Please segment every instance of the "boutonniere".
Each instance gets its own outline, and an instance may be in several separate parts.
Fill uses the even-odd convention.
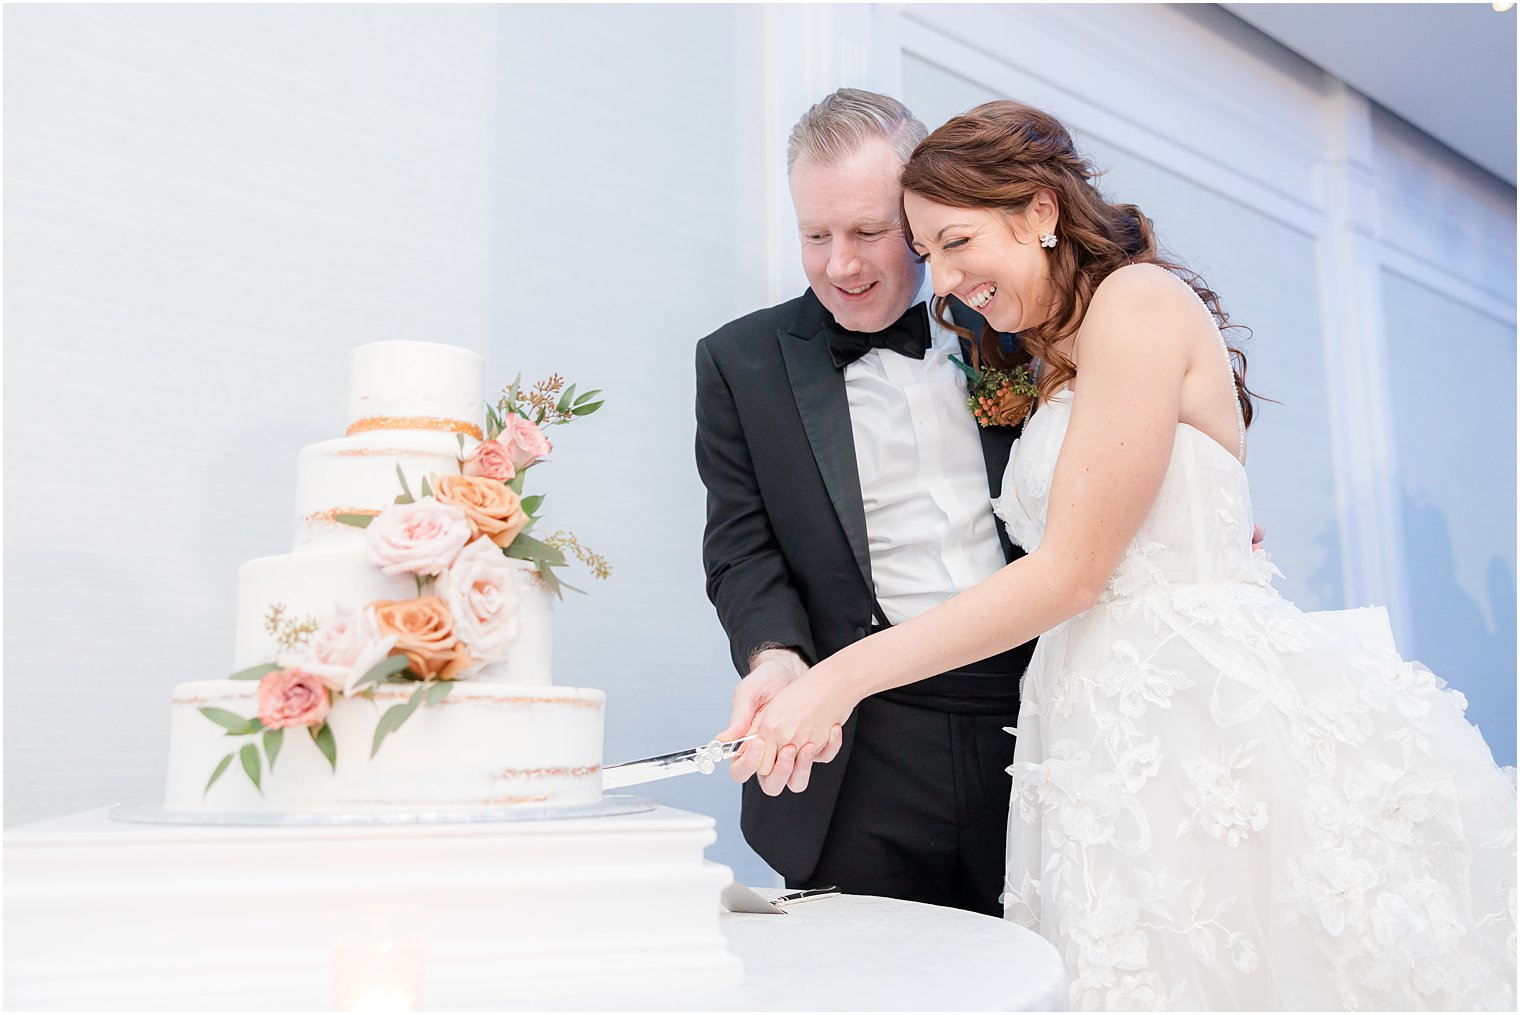
[[[1038,390],[1028,369],[1022,366],[1009,370],[986,367],[979,368],[968,364],[951,355],[949,359],[967,375],[969,389],[968,408],[980,426],[1016,426],[1030,414],[1038,397]]]

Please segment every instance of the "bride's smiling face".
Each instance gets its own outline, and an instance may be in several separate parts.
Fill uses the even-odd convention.
[[[1039,191],[1024,209],[1012,213],[997,209],[951,207],[909,191],[903,197],[915,251],[928,262],[936,295],[953,295],[978,312],[999,332],[1019,332],[1035,326],[1048,319],[1053,289],[1049,277],[1048,253],[1039,243],[1041,233],[1057,231],[1057,208],[1051,192]]]

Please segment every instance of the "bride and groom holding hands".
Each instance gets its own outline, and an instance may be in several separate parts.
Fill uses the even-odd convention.
[[[723,327],[697,344],[697,465],[709,497],[703,551],[708,588],[742,679],[725,739],[755,733],[731,768],[745,784],[741,824],[747,840],[794,888],[824,885],[1001,915],[1039,930],[1063,955],[1074,1008],[1483,1008],[1515,1005],[1515,793],[1452,691],[1427,670],[1324,616],[1301,612],[1274,591],[1271,566],[1256,549],[1244,461],[1251,402],[1241,355],[1224,344],[1221,301],[1194,272],[1165,259],[1141,210],[1106,200],[1060,122],[1012,101],[989,102],[929,133],[898,101],[844,88],[807,111],[788,139],[788,171],[809,291]],[[996,378],[968,402],[967,373]]]

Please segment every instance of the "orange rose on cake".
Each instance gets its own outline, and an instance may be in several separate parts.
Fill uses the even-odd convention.
[[[402,601],[378,600],[371,603],[376,629],[382,637],[395,636],[394,651],[400,651],[408,657],[411,671],[421,680],[441,679],[450,681],[471,663],[467,650],[457,636],[452,615],[445,600],[439,596],[427,596]]]
[[[474,538],[484,535],[499,547],[508,547],[529,521],[529,516],[522,510],[520,496],[502,483],[484,477],[470,476],[435,475],[430,478],[433,495],[438,502],[457,508],[465,514]]]

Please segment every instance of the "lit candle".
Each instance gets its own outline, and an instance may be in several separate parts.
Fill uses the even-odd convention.
[[[398,941],[359,941],[340,937],[333,945],[332,980],[333,1010],[360,1012],[402,1012],[419,1010],[421,1004],[426,965],[427,943],[425,938],[413,937]]]
[[[416,998],[410,993],[397,987],[379,986],[361,990],[344,1010],[352,1012],[379,1013],[409,1012],[416,1010]]]

